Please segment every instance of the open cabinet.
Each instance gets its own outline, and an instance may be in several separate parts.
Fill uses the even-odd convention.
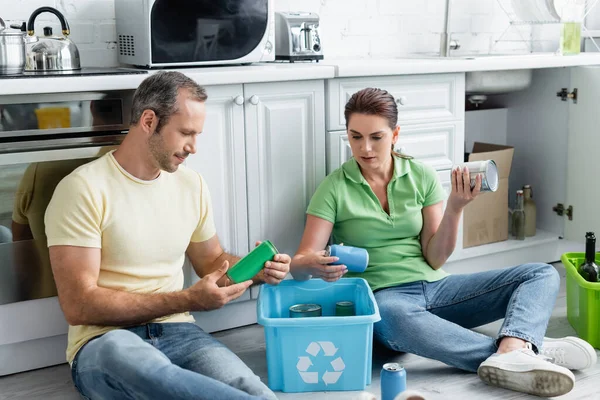
[[[489,108],[507,108],[506,139],[506,144],[515,148],[509,187],[509,204],[514,205],[515,191],[526,184],[532,184],[537,210],[537,235],[520,242],[511,238],[507,241],[457,251],[451,260],[449,268],[459,271],[479,270],[535,261],[546,262],[558,261],[562,253],[570,251],[583,251],[585,232],[589,231],[600,232],[600,216],[597,211],[600,193],[597,182],[600,172],[597,154],[600,150],[600,108],[600,67],[575,67],[571,68],[544,69],[533,71],[532,85],[526,90],[489,98]],[[564,100],[556,95],[564,89],[572,95]],[[485,138],[485,133],[477,132],[478,138]],[[467,127],[466,136],[467,143],[471,133]]]

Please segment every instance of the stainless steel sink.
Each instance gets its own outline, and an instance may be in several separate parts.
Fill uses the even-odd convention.
[[[528,53],[520,54],[512,53],[472,54],[452,54],[445,57],[436,52],[424,52],[420,53],[413,53],[402,56],[402,58],[413,59],[440,60],[438,61],[463,60],[471,60],[495,58],[529,57],[546,56],[551,53]]]
[[[478,71],[466,72],[466,92],[468,95],[477,94],[496,94],[512,92],[522,90],[530,86],[532,77],[532,69],[517,69],[515,70],[506,70]],[[414,53],[402,58],[411,59],[418,59],[430,61],[450,62],[459,60],[498,59],[509,59],[513,57],[533,57],[546,55],[549,53],[507,54],[474,54],[452,55],[445,57],[440,56],[439,53]]]
[[[517,70],[480,71],[466,72],[466,94],[496,94],[505,93],[523,90],[530,86],[532,78],[532,69],[521,69]]]

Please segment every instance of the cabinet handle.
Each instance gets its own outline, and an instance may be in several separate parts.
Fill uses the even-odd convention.
[[[251,96],[249,100],[251,104],[256,105],[259,103],[259,97],[255,95]]]
[[[396,103],[399,105],[406,105],[407,101],[407,98],[405,96],[401,96],[397,98],[396,99]]]
[[[234,103],[237,105],[243,105],[244,101],[244,97],[241,95],[239,95],[234,98]]]

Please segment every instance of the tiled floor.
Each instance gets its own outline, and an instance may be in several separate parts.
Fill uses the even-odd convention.
[[[534,399],[539,398],[506,390],[490,387],[481,382],[475,374],[462,372],[438,362],[407,354],[394,354],[377,347],[374,353],[372,385],[365,390],[379,397],[379,372],[383,362],[397,361],[404,365],[407,371],[408,388],[423,392],[431,400],[440,400],[457,399],[461,400],[480,399]],[[72,386],[67,364],[0,378],[0,400],[74,400],[79,398]],[[267,373],[263,327],[255,325],[214,334],[236,353],[262,378],[266,381]],[[557,398],[563,400],[591,400],[600,399],[600,364],[588,370],[574,373],[578,381],[572,393]],[[566,318],[566,297],[564,277],[565,272],[561,265],[556,265],[563,279],[560,293],[549,326],[547,336],[558,337],[575,334]],[[277,393],[278,397],[285,400],[306,399],[320,400],[357,399],[360,393],[354,392],[319,392],[315,393]],[[476,329],[490,335],[495,335],[500,325],[501,321]]]

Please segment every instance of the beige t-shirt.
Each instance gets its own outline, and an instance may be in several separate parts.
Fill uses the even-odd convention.
[[[162,172],[154,181],[143,181],[125,171],[110,153],[79,168],[62,180],[56,189],[45,215],[45,223],[48,246],[66,245],[101,248],[101,259],[98,286],[110,289],[139,293],[175,292],[182,289],[184,280],[182,267],[189,242],[201,242],[209,239],[216,234],[208,188],[200,175],[182,165],[175,173]],[[69,326],[67,359],[70,363],[78,351],[89,339],[119,327],[97,326]],[[151,322],[194,322],[193,318],[188,312],[159,318]]]

